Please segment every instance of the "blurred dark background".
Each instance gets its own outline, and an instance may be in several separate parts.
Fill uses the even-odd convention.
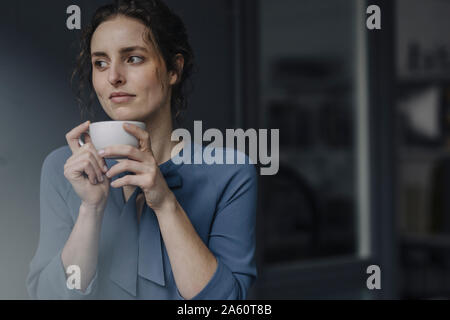
[[[198,71],[194,77],[194,89],[184,127],[192,130],[193,120],[203,120],[203,128],[280,129],[280,169],[276,176],[260,176],[257,253],[259,277],[249,296],[254,299],[429,299],[450,298],[450,40],[450,0],[395,0],[390,1],[340,0],[191,0],[166,0],[185,21],[196,56]],[[65,134],[82,121],[69,81],[76,54],[79,31],[66,29],[66,7],[76,3],[81,9],[83,26],[98,6],[109,1],[19,1],[3,6],[0,16],[1,57],[0,62],[0,180],[0,299],[28,299],[25,284],[29,263],[36,250],[39,233],[39,184],[42,162],[51,151],[66,144]],[[375,3],[381,8],[381,30],[368,30],[366,8]],[[368,290],[366,268],[374,264],[381,268],[381,290]],[[100,121],[104,118],[97,102]]]

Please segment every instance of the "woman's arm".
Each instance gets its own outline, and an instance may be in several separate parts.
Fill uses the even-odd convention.
[[[85,292],[95,275],[98,259],[98,253],[99,241],[104,208],[91,208],[82,204],[80,207],[78,217],[73,229],[63,249],[61,256],[62,262],[66,271],[70,265],[74,265],[80,267],[80,273],[81,291]]]
[[[212,277],[217,267],[217,262],[215,257],[202,241],[192,225],[187,215],[176,199],[173,195],[159,210],[155,211],[159,224],[163,240],[166,247],[177,287],[181,295],[186,299],[192,299],[205,287]]]
[[[217,211],[209,234],[208,248],[203,242],[193,227],[187,215],[174,196],[170,197],[165,204],[155,211],[171,265],[178,290],[182,297],[186,299],[245,299],[248,289],[256,276],[256,267],[254,259],[257,188],[257,175],[254,166],[235,166],[236,170],[232,176],[217,205]]]
[[[66,150],[61,148],[48,155],[42,166],[40,186],[40,235],[37,250],[30,264],[30,269],[27,279],[27,290],[32,299],[88,299],[95,290],[96,282],[96,275],[91,280],[82,260],[79,259],[75,244],[78,240],[86,247],[88,241],[92,244],[97,243],[96,238],[99,230],[98,222],[85,218],[90,212],[80,207],[79,217],[76,222],[72,219],[67,202],[68,185],[62,173],[64,162],[68,155]],[[79,264],[81,269],[81,279],[83,284],[90,281],[85,292],[75,289],[68,288],[66,271],[68,265]],[[79,232],[86,227],[87,230]],[[63,263],[63,250],[65,258]],[[83,239],[84,236],[90,240]]]

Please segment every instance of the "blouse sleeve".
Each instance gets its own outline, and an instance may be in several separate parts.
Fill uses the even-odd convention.
[[[30,264],[30,268],[27,280],[27,289],[29,294],[32,299],[84,299],[88,298],[94,293],[97,281],[97,272],[88,287],[84,292],[76,289],[70,289],[67,285],[66,275],[62,261],[61,254],[67,240],[72,230],[74,224],[64,197],[67,186],[63,180],[64,176],[60,173],[63,169],[57,158],[55,153],[51,153],[45,160],[42,167],[40,186],[40,233],[38,247],[36,252]]]
[[[193,299],[224,300],[238,300],[246,298],[248,290],[256,278],[257,274],[255,259],[255,230],[257,195],[257,176],[255,166],[250,164],[236,166],[237,168],[220,196],[216,213],[209,237],[208,247],[217,259],[218,266],[213,276],[208,283]]]

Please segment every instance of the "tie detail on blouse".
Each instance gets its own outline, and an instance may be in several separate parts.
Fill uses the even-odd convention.
[[[154,211],[144,202],[140,224],[137,220],[137,215],[136,198],[143,191],[138,186],[123,207],[119,220],[118,234],[115,239],[110,272],[109,276],[115,283],[134,296],[136,296],[138,275],[161,286],[165,286],[165,278],[163,260],[162,241],[157,218]],[[177,170],[170,170],[170,167],[159,167],[170,189],[182,187],[182,179]],[[124,203],[118,199],[118,197],[123,197],[121,188],[116,188],[111,191],[117,203]],[[126,172],[116,177],[116,179],[131,173]]]

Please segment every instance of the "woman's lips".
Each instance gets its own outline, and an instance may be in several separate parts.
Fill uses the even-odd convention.
[[[132,95],[122,95],[120,96],[115,96],[110,98],[113,103],[124,103],[129,102],[136,97]]]

